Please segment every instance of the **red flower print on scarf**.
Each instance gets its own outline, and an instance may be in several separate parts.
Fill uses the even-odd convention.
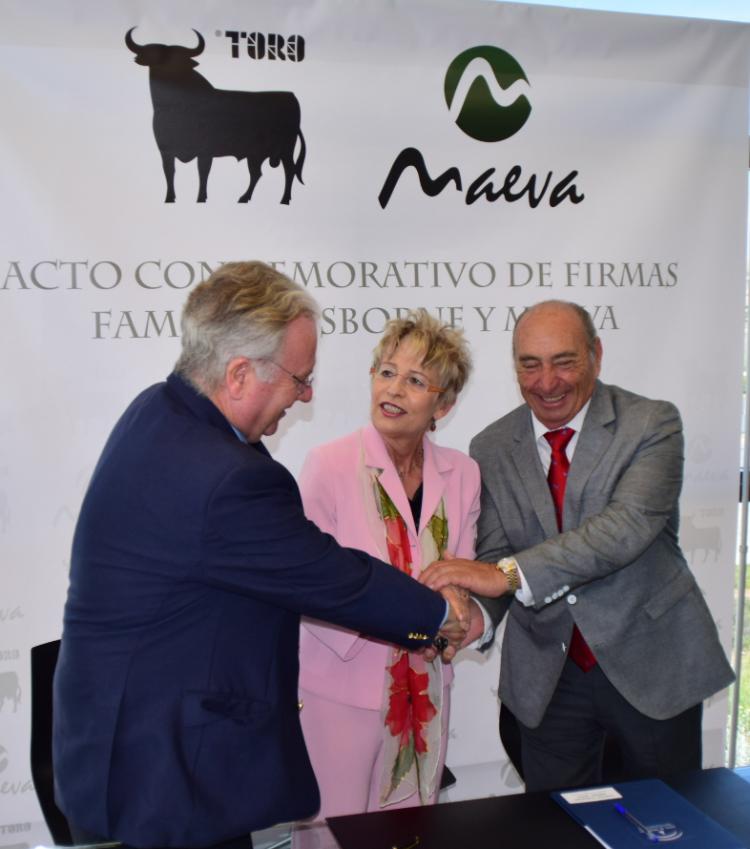
[[[404,521],[399,514],[394,517],[386,516],[383,520],[385,525],[387,549],[390,563],[405,574],[411,574],[410,544],[407,529]]]
[[[428,673],[418,673],[410,666],[408,653],[401,652],[398,661],[389,667],[392,679],[390,687],[389,708],[385,721],[394,737],[399,737],[399,752],[393,772],[393,785],[397,785],[403,775],[408,771],[416,754],[424,754],[427,750],[427,745],[422,732],[424,726],[437,714],[427,692],[428,684]]]

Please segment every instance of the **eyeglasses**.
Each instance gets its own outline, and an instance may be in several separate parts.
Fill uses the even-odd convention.
[[[404,383],[408,389],[418,393],[428,392],[435,393],[442,393],[446,391],[444,388],[429,384],[421,374],[412,372],[405,375],[401,375],[389,366],[371,367],[369,372],[375,379],[385,383],[394,383],[399,377],[403,377]]]
[[[306,378],[301,378],[274,360],[269,358],[264,358],[264,361],[271,363],[288,375],[294,382],[297,396],[301,396],[308,390],[312,389],[314,377],[311,375]]]

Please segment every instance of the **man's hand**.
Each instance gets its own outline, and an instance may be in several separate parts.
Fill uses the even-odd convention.
[[[456,645],[450,642],[442,653],[442,657],[443,661],[448,662],[452,661],[458,651],[479,639],[485,633],[485,621],[480,607],[474,599],[469,598],[469,613],[470,617],[468,629],[459,645]],[[431,647],[423,651],[426,660],[431,661],[436,657],[438,653],[437,648]]]
[[[465,639],[471,621],[468,592],[460,588],[446,587],[440,591],[449,604],[449,611],[448,616],[437,636],[448,642],[446,646],[442,651],[442,658],[447,661],[451,660]],[[430,646],[422,650],[424,658],[429,662],[435,659],[440,652],[437,646]]]
[[[471,560],[454,558],[435,562],[422,572],[419,578],[420,582],[435,590],[442,590],[446,587],[451,586],[464,588],[477,595],[489,597],[499,597],[509,591],[508,581],[505,575],[497,569],[495,565]]]
[[[455,655],[458,648],[462,645],[468,631],[470,623],[470,613],[468,592],[461,588],[446,586],[440,590],[445,599],[449,602],[451,610],[448,618],[440,630],[440,635],[448,640],[448,646],[442,650],[442,659],[449,662]]]

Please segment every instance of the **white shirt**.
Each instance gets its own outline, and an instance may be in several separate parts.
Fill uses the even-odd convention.
[[[550,467],[552,450],[550,445],[545,436],[550,430],[536,418],[532,411],[531,415],[535,441],[538,453],[545,475],[547,475]],[[590,405],[591,398],[579,411],[564,427],[569,427],[573,429],[574,433],[566,448],[566,456],[571,463],[574,454],[581,428]],[[522,572],[516,562],[519,578],[519,587],[515,594],[517,600],[527,607],[533,606],[534,598],[530,588],[525,580]],[[484,634],[473,643],[472,647],[482,646],[493,637],[493,627],[489,616],[483,605],[477,601],[483,616],[485,629]]]

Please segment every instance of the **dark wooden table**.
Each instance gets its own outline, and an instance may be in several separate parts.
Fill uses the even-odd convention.
[[[479,849],[601,849],[601,845],[557,805],[547,793],[530,793],[487,798],[432,806],[330,818],[328,824],[342,849]],[[677,776],[667,782],[696,806],[733,833],[750,848],[750,784],[729,769],[717,768]]]

